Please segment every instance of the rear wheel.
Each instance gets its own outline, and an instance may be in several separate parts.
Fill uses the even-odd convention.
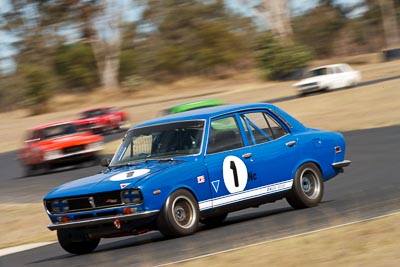
[[[323,195],[324,186],[323,182],[322,175],[319,169],[315,164],[311,163],[306,163],[299,168],[296,173],[293,183],[292,190],[287,198],[286,198],[288,202],[293,208],[298,209],[306,208],[316,206],[320,203]]]
[[[90,239],[80,235],[76,231],[60,229],[61,230],[57,230],[57,235],[59,243],[64,250],[70,253],[79,255],[82,254],[86,254],[91,252],[95,249],[96,249],[100,241],[100,238]]]
[[[170,237],[177,237],[182,236],[189,235],[193,233],[197,230],[199,219],[199,210],[197,202],[191,193],[186,190],[181,189],[174,192],[169,196],[162,209],[157,219],[157,224],[158,228],[163,235]]]

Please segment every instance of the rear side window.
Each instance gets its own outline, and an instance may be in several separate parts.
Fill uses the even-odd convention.
[[[262,112],[253,112],[240,115],[241,121],[244,127],[249,144],[258,144],[267,142],[281,137],[287,134],[286,130],[273,118],[269,114]]]
[[[225,117],[227,118],[218,119],[211,121],[210,133],[207,151],[208,154],[214,153],[231,150],[243,147],[243,142],[236,121],[234,117]]]
[[[335,73],[341,73],[345,71],[339,66],[336,66],[338,67],[335,67]]]

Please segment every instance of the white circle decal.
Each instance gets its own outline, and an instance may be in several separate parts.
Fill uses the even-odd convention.
[[[223,177],[225,185],[228,191],[232,193],[243,191],[246,186],[247,182],[248,175],[247,168],[244,162],[239,158],[235,156],[228,156],[224,159],[223,166]]]
[[[120,173],[111,177],[110,180],[113,181],[119,181],[131,179],[147,174],[147,173],[151,171],[148,169],[135,169],[137,170],[133,170],[126,172]]]

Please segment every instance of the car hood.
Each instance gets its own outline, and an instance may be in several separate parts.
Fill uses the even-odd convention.
[[[54,189],[45,196],[46,199],[65,197],[98,193],[138,187],[144,185],[147,181],[156,176],[157,173],[176,166],[185,164],[187,162],[183,160],[173,160],[169,161],[158,161],[142,162],[132,166],[127,166],[116,168],[110,168],[105,171],[98,174],[66,183]]]
[[[82,145],[103,140],[104,139],[100,136],[86,133],[77,133],[79,134],[75,134],[63,136],[51,139],[40,141],[32,145],[34,147],[41,147],[45,150],[60,149],[66,147],[77,145]]]

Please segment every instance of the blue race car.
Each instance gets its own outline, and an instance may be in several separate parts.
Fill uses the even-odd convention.
[[[317,206],[323,197],[324,182],[336,176],[352,162],[345,160],[345,142],[343,136],[339,133],[307,128],[291,116],[274,105],[261,103],[250,104],[224,105],[179,113],[162,117],[136,125],[128,130],[112,160],[106,159],[102,164],[108,168],[99,174],[67,183],[54,189],[45,196],[44,204],[51,221],[49,230],[56,230],[60,245],[68,252],[75,254],[89,253],[97,247],[101,238],[140,234],[152,230],[158,230],[167,237],[190,235],[196,231],[199,223],[214,225],[221,223],[230,212],[271,202],[285,198],[293,208],[299,209]]]

